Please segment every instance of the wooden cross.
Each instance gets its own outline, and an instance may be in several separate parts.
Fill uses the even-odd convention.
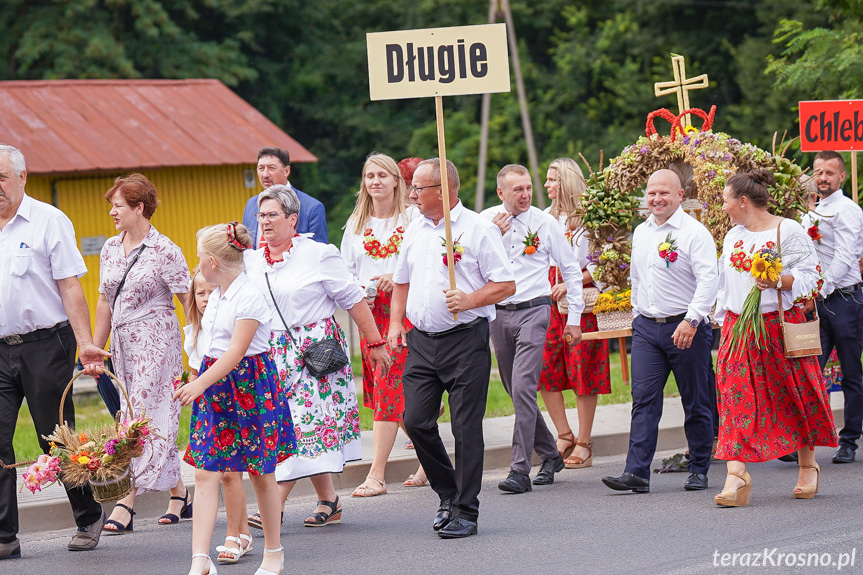
[[[670,94],[676,94],[678,102],[678,114],[686,110],[690,109],[689,97],[688,92],[691,90],[708,88],[708,76],[705,74],[692,78],[686,78],[685,64],[685,60],[683,56],[672,54],[672,63],[674,78],[672,81],[660,82],[655,83],[655,96],[658,97]],[[691,122],[690,114],[686,114],[682,122],[683,127],[690,126]]]

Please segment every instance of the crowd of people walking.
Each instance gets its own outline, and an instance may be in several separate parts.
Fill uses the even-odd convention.
[[[134,407],[145,412],[159,433],[132,466],[136,487],[105,516],[87,488],[66,489],[79,527],[68,549],[92,550],[102,534],[119,535],[134,531],[135,496],[147,491],[169,491],[168,510],[157,522],[167,525],[193,518],[191,574],[216,574],[216,563],[236,563],[254,547],[250,526],[264,531],[264,549],[258,575],[280,574],[285,562],[279,534],[284,505],[297,481],[309,478],[319,502],[301,522],[312,529],[340,523],[344,509],[332,477],[360,457],[359,400],[346,337],[333,313],[343,308],[359,329],[362,358],[362,401],[373,413],[374,455],[367,478],[351,493],[356,498],[387,494],[386,466],[400,427],[406,432],[421,464],[404,485],[430,485],[441,500],[431,525],[440,538],[463,538],[477,534],[484,448],[482,426],[494,346],[500,377],[515,410],[510,471],[499,490],[517,494],[554,483],[556,473],[593,465],[591,434],[598,396],[612,392],[607,342],[580,340],[599,327],[582,294],[598,290],[579,213],[585,178],[572,158],[551,161],[544,184],[552,206],[543,212],[534,206],[531,173],[521,165],[505,165],[497,175],[498,205],[476,214],[461,203],[459,170],[436,159],[402,161],[374,152],[364,162],[354,211],[346,222],[340,250],[328,243],[323,204],[289,184],[290,156],[278,148],[260,149],[257,170],[264,191],[248,200],[241,221],[210,225],[197,232],[197,266],[190,274],[183,252],[149,222],[159,204],[157,188],[140,173],[118,178],[105,195],[117,233],[101,251],[94,333],[78,278],[86,272],[70,220],[55,208],[26,196],[25,158],[16,148],[0,145],[0,274],[13,280],[0,297],[0,460],[14,461],[11,444],[20,403],[27,397],[43,450],[77,350],[86,373],[99,375],[108,356]],[[648,493],[666,380],[674,372],[683,405],[690,460],[685,490],[706,490],[711,457],[727,461],[728,475],[716,505],[748,506],[752,490],[751,464],[797,453],[799,472],[794,498],[815,497],[821,471],[812,451],[816,445],[837,447],[833,463],[853,462],[863,419],[863,307],[859,258],[863,252],[863,210],[843,195],[844,165],[839,154],[822,151],[814,161],[818,203],[800,224],[767,212],[772,175],[762,169],[729,177],[722,206],[733,222],[717,265],[714,240],[705,227],[682,209],[684,189],[676,172],[660,169],[646,182],[646,220],[634,230],[632,261],[632,415],[629,450],[623,474],[602,479],[610,489]],[[0,559],[20,557],[14,470],[0,469]],[[821,319],[821,357],[787,357],[782,344],[783,324],[803,324],[814,310]],[[837,437],[821,370],[835,347],[844,373],[845,427]],[[737,346],[733,331],[753,287],[760,291],[765,336]],[[195,467],[194,516],[190,494],[180,478],[180,454],[176,446],[181,406],[192,406],[190,439],[181,459]],[[762,250],[776,250],[785,265],[780,274],[754,278],[744,264]],[[446,392],[455,443],[455,462],[449,458],[437,428]],[[215,563],[209,554],[222,490],[228,528]],[[577,396],[578,420],[575,431],[567,419],[563,393],[569,389]],[[247,473],[257,496],[257,512],[248,513],[241,474]],[[175,390],[185,348],[191,377]],[[677,255],[670,261],[655,252],[670,237]],[[453,262],[447,262],[445,220],[451,221]],[[712,320],[722,325],[715,371]],[[540,393],[556,431],[548,428],[537,404]],[[189,325],[180,329],[174,302],[181,304]],[[532,453],[543,462],[531,480]]]

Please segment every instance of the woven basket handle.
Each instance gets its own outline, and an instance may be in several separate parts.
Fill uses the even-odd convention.
[[[106,369],[103,372],[108,375],[123,394],[125,396],[127,403],[127,408],[130,419],[134,419],[131,401],[125,387],[113,373]],[[64,391],[60,402],[58,420],[61,426],[63,424],[63,414],[66,398],[75,380],[84,373],[80,371],[74,375],[67,385]]]

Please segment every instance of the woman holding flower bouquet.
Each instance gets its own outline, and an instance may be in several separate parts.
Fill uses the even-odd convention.
[[[752,480],[746,469],[746,463],[768,461],[797,449],[799,458],[799,477],[793,492],[794,498],[812,498],[818,491],[820,469],[815,460],[815,445],[837,446],[837,438],[825,386],[816,357],[786,358],[779,320],[779,299],[785,323],[804,323],[805,319],[799,305],[817,294],[821,281],[818,260],[806,231],[796,222],[770,214],[767,210],[769,195],[766,188],[774,183],[773,175],[765,169],[731,176],[723,193],[723,208],[736,226],[729,231],[724,242],[716,317],[724,324],[716,371],[720,419],[719,441],[716,458],[728,460],[728,475],[722,492],[715,497],[716,504],[722,506],[748,506]]]

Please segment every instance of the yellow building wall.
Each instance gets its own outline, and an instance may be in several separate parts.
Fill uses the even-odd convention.
[[[247,188],[244,183],[244,170],[255,170],[254,164],[244,165],[205,167],[179,167],[154,170],[139,170],[157,187],[160,203],[150,222],[183,250],[190,271],[197,265],[195,233],[202,227],[241,219],[247,199],[261,190],[255,177],[255,188]],[[66,176],[50,175],[34,175],[28,177],[26,188],[28,195],[42,201],[53,203],[70,218],[74,226],[79,249],[83,238],[97,236],[109,237],[118,234],[109,215],[110,205],[103,197],[120,173]],[[91,321],[94,322],[99,282],[99,254],[83,256],[89,272],[80,279],[90,309]],[[177,311],[181,326],[187,323],[179,306]]]

